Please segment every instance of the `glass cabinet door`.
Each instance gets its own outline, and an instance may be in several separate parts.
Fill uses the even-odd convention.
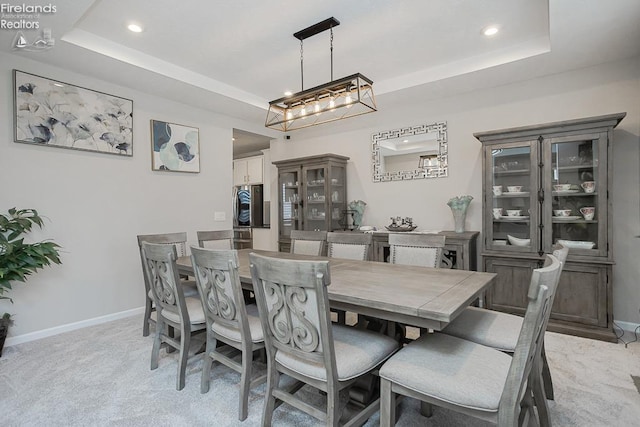
[[[330,214],[327,213],[327,184],[325,179],[326,175],[326,167],[304,167],[303,169],[306,200],[304,228],[305,230],[320,231],[327,230],[327,219]]]
[[[332,165],[331,169],[329,185],[330,200],[329,209],[331,216],[330,230],[338,230],[343,228],[343,224],[347,221],[344,218],[347,200],[346,189],[346,174],[345,167],[342,166]]]
[[[601,151],[606,149],[606,134],[593,134],[551,138],[545,163],[551,166],[545,169],[547,175],[545,179],[545,193],[551,194],[551,198],[545,198],[545,216],[552,225],[545,233],[545,249],[549,250],[553,244],[561,243],[569,247],[571,252],[578,253],[592,254],[606,250],[602,247],[606,239],[606,222],[607,214],[606,191],[600,191],[607,188],[606,168],[601,166],[601,158],[606,154]]]
[[[281,197],[281,209],[280,216],[281,222],[279,227],[281,236],[289,237],[291,230],[296,230],[301,229],[302,220],[301,213],[301,207],[300,180],[298,170],[282,170],[279,174],[279,197]]]
[[[487,246],[492,249],[526,252],[537,251],[539,246],[538,235],[536,231],[538,221],[537,186],[536,147],[537,142],[533,141],[529,142],[523,142],[489,146],[485,160],[489,163],[485,169],[487,175],[485,181],[488,188],[485,189],[486,207],[485,217],[489,219],[487,229]]]

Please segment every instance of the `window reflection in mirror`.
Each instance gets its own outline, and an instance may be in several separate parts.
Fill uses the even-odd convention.
[[[399,129],[377,133],[372,136],[373,164],[373,182],[428,178],[448,176],[448,155],[446,121],[431,124]]]

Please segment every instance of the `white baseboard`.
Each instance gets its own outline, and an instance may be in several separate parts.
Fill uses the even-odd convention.
[[[614,320],[615,325],[618,326],[614,329],[618,330],[618,328],[622,329],[625,333],[625,334],[629,334],[633,335],[636,330],[640,327],[640,324],[636,323],[627,322]]]
[[[83,328],[95,325],[106,323],[111,321],[142,314],[144,313],[144,307],[142,307],[133,309],[81,321],[55,327],[43,330],[7,338],[5,343],[5,347],[11,346],[40,339]]]

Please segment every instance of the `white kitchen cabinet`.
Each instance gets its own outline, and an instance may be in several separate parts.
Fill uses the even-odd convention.
[[[263,156],[257,156],[255,157],[251,157],[234,160],[233,171],[234,185],[263,184]]]

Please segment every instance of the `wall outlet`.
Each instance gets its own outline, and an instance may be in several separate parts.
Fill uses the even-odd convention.
[[[215,213],[214,211],[214,220],[217,221],[225,221],[226,219],[226,215],[224,211],[220,212],[216,211]]]

